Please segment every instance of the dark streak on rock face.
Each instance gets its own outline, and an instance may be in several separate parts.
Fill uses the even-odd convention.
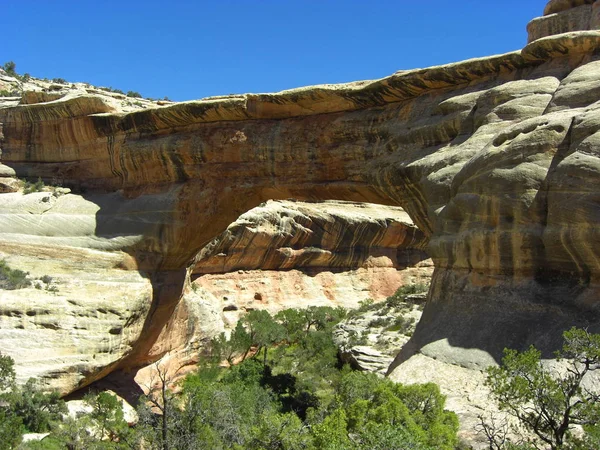
[[[96,96],[84,96],[46,104],[22,105],[0,111],[4,129],[2,162],[20,175],[61,178],[91,193],[118,191],[123,200],[116,209],[107,195],[98,213],[98,235],[142,236],[137,242],[124,248],[153,281],[155,296],[141,338],[122,368],[147,362],[146,354],[179,300],[198,252],[241,214],[269,199],[293,198],[314,201],[332,199],[402,206],[429,241],[428,250],[437,268],[424,318],[411,342],[415,350],[445,339],[454,347],[483,350],[496,357],[505,345],[543,340],[545,321],[534,319],[552,317],[554,331],[598,312],[600,238],[594,228],[599,221],[600,113],[594,54],[600,49],[600,32],[581,31],[534,40],[521,52],[398,74],[380,80],[337,86],[320,86],[275,94],[246,95],[179,104],[125,115],[114,113]]]

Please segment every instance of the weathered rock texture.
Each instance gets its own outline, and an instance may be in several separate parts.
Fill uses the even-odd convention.
[[[366,267],[391,267],[404,269],[428,258],[423,249],[427,242],[425,236],[415,225],[403,209],[362,203],[337,202],[307,203],[288,201],[268,202],[241,216],[220,236],[209,244],[198,254],[193,274],[225,273],[234,271],[259,269],[266,270],[311,269],[317,270],[348,269]]]
[[[546,7],[544,11],[544,16],[531,21],[528,26],[529,38],[529,42],[548,36],[575,31],[596,30],[600,29],[600,4],[595,0],[551,0]]]
[[[101,95],[73,90],[64,97],[41,103],[16,105],[0,110],[2,162],[21,176],[59,180],[96,206],[94,237],[111,243],[113,250],[127,252],[152,285],[152,299],[141,332],[119,367],[133,367],[149,361],[152,347],[188,286],[198,252],[241,214],[269,199],[346,200],[402,206],[429,241],[428,252],[436,265],[429,300],[415,333],[395,363],[406,362],[415,352],[467,367],[482,367],[498,359],[504,347],[537,343],[550,355],[564,328],[577,324],[598,329],[600,238],[596,225],[600,214],[600,87],[597,74],[600,69],[600,32],[579,24],[578,7],[598,6],[589,2],[552,2],[548,11],[567,15],[568,27],[549,25],[545,31],[532,31],[530,42],[522,51],[427,69],[400,72],[381,80],[310,87],[273,94],[253,94],[206,99],[124,114]]]
[[[60,192],[8,193],[0,195],[0,257],[12,268],[29,272],[33,283],[29,288],[13,290],[0,290],[0,352],[12,356],[16,363],[18,380],[24,381],[31,377],[64,393],[109,373],[125,355],[130,352],[141,334],[152,300],[152,285],[147,276],[135,269],[135,261],[126,253],[116,250],[124,244],[119,239],[101,238],[95,234],[99,208],[92,199]]]
[[[357,307],[359,302],[369,298],[381,300],[394,293],[399,286],[429,281],[434,265],[422,249],[426,243],[425,237],[401,208],[359,203],[340,202],[306,203],[291,201],[269,201],[243,215],[200,252],[193,270],[194,283],[221,300],[226,325],[235,325],[239,315],[250,309],[267,309],[273,313],[286,308],[319,305]]]
[[[393,302],[385,301],[367,306],[363,305],[349,317],[336,326],[333,333],[333,338],[340,351],[341,360],[359,370],[374,372],[385,375],[394,358],[414,333],[416,323],[420,320],[422,311],[426,298],[425,294],[412,295],[407,301],[397,301]]]
[[[370,204],[328,201],[321,203],[306,203],[294,201],[269,201],[242,215],[198,254],[192,273],[193,284],[177,307],[151,351],[150,357],[166,356],[160,361],[176,369],[195,365],[205,342],[224,328],[233,328],[242,314],[253,309],[264,309],[274,314],[283,309],[322,305],[355,308],[366,299],[382,300],[394,293],[399,286],[418,283],[429,283],[434,265],[422,249],[427,241],[402,208]]]

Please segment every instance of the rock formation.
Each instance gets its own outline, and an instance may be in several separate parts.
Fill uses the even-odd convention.
[[[599,217],[600,131],[600,31],[596,31],[599,1],[550,1],[544,18],[531,22],[529,43],[521,51],[427,69],[399,72],[380,80],[303,88],[277,93],[219,97],[124,112],[117,100],[81,88],[59,91],[63,97],[24,94],[25,102],[8,101],[0,113],[1,173],[59,182],[77,194],[77,201],[89,205],[88,228],[82,229],[86,251],[93,245],[124,260],[119,270],[144,286],[146,304],[134,315],[140,330],[127,338],[125,357],[93,370],[95,378],[115,368],[133,368],[153,360],[153,346],[183,296],[192,291],[189,281],[202,249],[243,213],[269,199],[340,200],[396,205],[404,208],[429,242],[426,248],[436,267],[423,319],[394,364],[408,367],[413,357],[432,358],[461,367],[481,368],[498,360],[504,347],[537,344],[550,356],[564,329],[576,324],[598,329],[600,238],[596,226]],[[14,255],[4,240],[1,249],[11,263]]]
[[[394,358],[414,333],[415,326],[420,319],[426,297],[424,293],[410,295],[405,299],[389,297],[387,301],[369,304],[362,304],[358,310],[353,311],[349,317],[336,326],[333,333],[333,338],[340,351],[341,360],[359,370],[374,372],[385,375]]]
[[[193,270],[194,285],[201,287],[222,301],[226,325],[235,325],[240,314],[251,309],[267,309],[274,313],[282,309],[318,305],[357,307],[359,302],[369,298],[381,300],[392,294],[402,285],[429,281],[433,264],[422,249],[426,242],[425,237],[401,208],[343,202],[306,203],[291,201],[269,201],[243,215],[200,252]]]

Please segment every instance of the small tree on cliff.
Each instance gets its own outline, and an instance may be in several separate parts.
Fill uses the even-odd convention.
[[[600,334],[591,334],[586,330],[573,328],[563,334],[564,342],[563,348],[556,354],[558,361],[564,363],[563,370],[551,370],[541,362],[541,352],[533,347],[522,353],[506,348],[501,367],[490,367],[488,371],[487,384],[491,389],[493,396],[501,409],[517,419],[524,428],[537,436],[537,440],[532,440],[528,442],[530,448],[550,448],[554,450],[569,448],[589,449],[596,448],[600,442],[591,442],[600,436],[600,392],[597,385],[593,391],[584,386],[584,378],[600,368]],[[496,433],[489,424],[483,423],[483,428],[490,441],[490,448],[504,448],[505,444],[511,445],[505,433]],[[574,425],[581,425],[587,434],[583,442],[570,435]]]
[[[2,65],[2,68],[8,75],[17,77],[16,69],[16,65],[13,61],[9,61]]]

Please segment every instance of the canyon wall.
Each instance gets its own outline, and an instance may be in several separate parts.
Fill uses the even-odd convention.
[[[481,368],[497,361],[504,346],[522,348],[534,342],[550,357],[564,328],[580,324],[598,330],[600,256],[599,209],[600,151],[600,32],[595,30],[598,1],[551,1],[544,17],[529,24],[529,43],[521,51],[432,68],[399,72],[380,80],[310,87],[276,93],[218,97],[169,105],[148,105],[128,110],[117,100],[81,86],[63,90],[60,99],[27,94],[28,102],[8,101],[0,112],[1,173],[60,182],[95,207],[86,234],[96,247],[128,260],[119,266],[149,288],[145,309],[136,316],[142,325],[127,341],[128,350],[105,369],[93,369],[95,377],[115,368],[132,369],[156,359],[152,348],[182,298],[193,290],[190,279],[198,266],[201,250],[242,214],[270,199],[339,200],[401,206],[423,234],[435,269],[426,309],[413,337],[394,363],[406,367],[416,355],[463,367]],[[11,261],[10,247],[1,248]]]
[[[360,302],[369,298],[379,301],[393,294],[399,286],[418,283],[428,285],[434,265],[423,249],[427,241],[424,235],[401,208],[361,203],[337,202],[306,203],[293,201],[269,201],[243,215],[200,252],[192,271],[194,285],[201,287],[221,300],[226,324],[235,325],[240,314],[251,309],[267,309],[273,313],[286,308],[320,305],[356,308]]]
[[[150,353],[151,358],[165,357],[160,361],[176,367],[194,366],[207,340],[218,331],[232,329],[243,314],[254,309],[264,309],[274,314],[285,308],[305,308],[309,306],[324,306],[354,308],[367,299],[382,300],[393,294],[401,285],[429,284],[434,265],[422,249],[426,243],[425,237],[401,208],[361,203],[327,201],[319,203],[288,201],[267,201],[242,215],[199,253],[192,269],[192,287],[177,306]]]

